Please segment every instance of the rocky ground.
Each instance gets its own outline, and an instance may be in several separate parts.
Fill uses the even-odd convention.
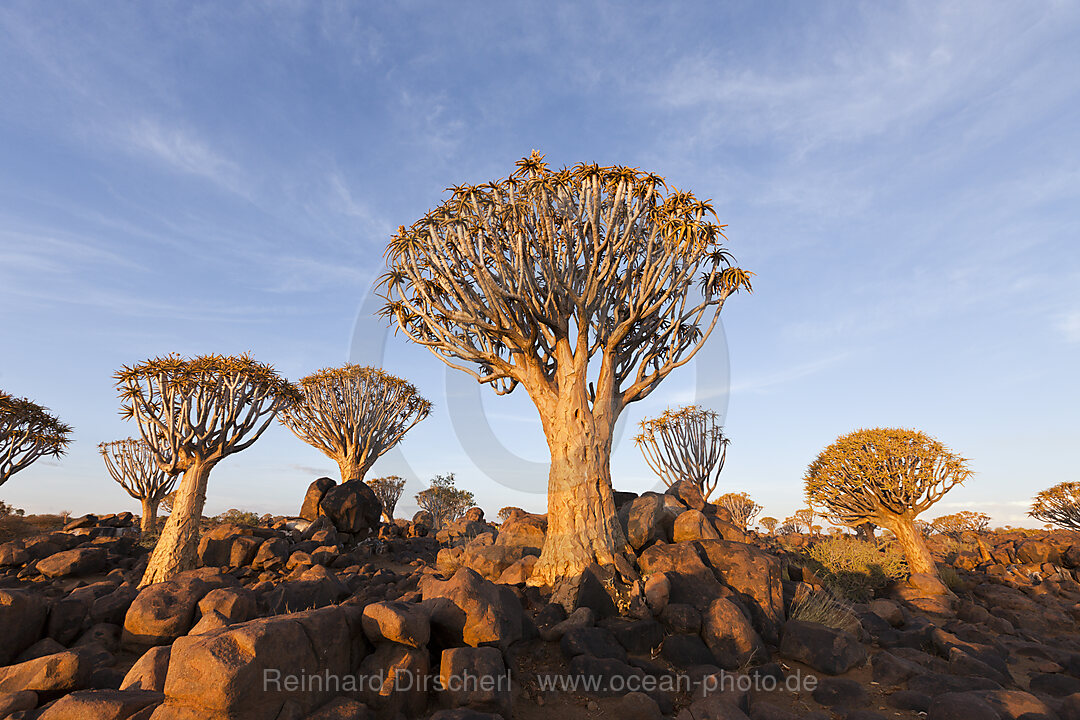
[[[791,617],[794,598],[812,596],[820,582],[800,559],[801,536],[778,539],[745,534],[686,484],[661,495],[617,493],[617,504],[636,558],[613,567],[594,567],[546,594],[525,584],[545,537],[545,517],[515,511],[501,526],[487,522],[478,507],[433,537],[423,518],[376,528],[367,494],[320,479],[311,485],[299,518],[278,518],[260,527],[220,524],[203,533],[198,568],[167,582],[136,590],[148,555],[130,514],[77,519],[59,531],[22,537],[0,545],[0,718],[88,720],[434,718],[562,718],[783,720],[787,718],[1080,719],[1080,584],[1080,535],[1010,531],[936,544],[940,562],[956,569],[950,596],[933,595],[923,577],[894,583],[865,604],[855,604],[847,629]]]

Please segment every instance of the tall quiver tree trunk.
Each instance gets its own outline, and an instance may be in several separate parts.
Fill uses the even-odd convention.
[[[196,462],[183,474],[172,510],[149,560],[146,571],[140,583],[140,587],[170,579],[179,573],[196,568],[202,514],[205,503],[208,479],[215,462]]]
[[[912,517],[901,516],[887,526],[894,533],[897,542],[905,554],[910,572],[928,574],[937,577],[937,569],[936,564],[923,536],[915,526]]]
[[[146,497],[141,499],[142,512],[141,523],[141,532],[145,535],[151,535],[156,531],[157,519],[157,512],[159,500]]]
[[[616,513],[610,473],[610,456],[615,415],[608,403],[608,412],[604,412],[603,404],[590,409],[584,382],[577,382],[573,375],[562,378],[563,395],[545,404],[538,402],[551,458],[548,488],[547,533],[543,550],[529,580],[530,584],[552,586],[561,578],[573,577],[593,563],[613,564],[616,555],[628,552],[627,543]]]

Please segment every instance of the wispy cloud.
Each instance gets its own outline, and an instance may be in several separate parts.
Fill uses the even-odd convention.
[[[165,165],[175,171],[208,179],[224,189],[245,196],[251,195],[248,185],[240,166],[211,147],[209,143],[190,130],[167,125],[154,119],[145,118],[129,126],[124,138],[130,147]]]
[[[1057,324],[1057,328],[1064,336],[1067,341],[1080,343],[1080,311],[1074,311],[1061,316]]]

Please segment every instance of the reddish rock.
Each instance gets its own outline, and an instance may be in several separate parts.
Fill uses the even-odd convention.
[[[124,628],[124,643],[136,645],[155,645],[166,644],[187,633],[192,627],[198,602],[213,589],[234,585],[236,581],[228,576],[205,569],[181,573],[171,580],[150,585],[142,589],[131,605],[125,617]]]
[[[120,686],[120,690],[146,690],[158,692],[164,692],[165,681],[171,653],[171,645],[151,647],[138,659],[125,676]]]
[[[451,708],[463,707],[482,712],[497,713],[506,718],[511,717],[511,696],[510,677],[505,666],[502,654],[497,648],[488,647],[478,648],[449,648],[441,653],[440,681],[444,696]]]
[[[55,578],[73,576],[78,577],[98,573],[105,569],[107,562],[107,554],[105,550],[98,548],[78,548],[53,554],[37,562],[36,570],[47,578]]]
[[[0,638],[4,638],[0,645],[0,666],[8,665],[22,652],[38,641],[44,631],[48,608],[44,598],[39,594],[28,591],[0,589]]]
[[[469,568],[461,568],[448,581],[440,581],[429,576],[421,579],[420,588],[424,603],[431,612],[432,631],[443,636],[443,645],[451,647],[466,644],[474,647],[492,645],[504,650],[522,637],[524,619],[520,602],[510,589],[485,580]]]
[[[69,650],[14,665],[0,668],[0,693],[28,690],[40,693],[77,690],[86,686],[92,669],[92,664],[88,655],[80,651]]]
[[[320,477],[311,483],[306,492],[299,515],[303,519],[314,522],[320,514],[319,506],[322,499],[326,492],[331,488],[337,485],[336,481],[328,477]]]
[[[430,637],[430,621],[427,613],[421,606],[411,603],[386,601],[369,604],[363,609],[362,626],[366,636],[372,643],[393,642],[417,648],[426,646]]]
[[[142,710],[160,704],[163,700],[163,695],[159,692],[139,690],[124,690],[98,689],[74,692],[64,696],[51,705],[39,716],[37,720],[126,720]]]

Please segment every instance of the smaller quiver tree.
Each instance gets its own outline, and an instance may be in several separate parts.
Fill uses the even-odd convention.
[[[444,475],[436,475],[430,482],[429,488],[415,495],[418,506],[432,516],[435,530],[441,530],[446,523],[454,521],[463,515],[468,508],[474,506],[474,497],[472,492],[456,488],[454,473],[448,473]]]
[[[142,506],[141,531],[146,534],[153,534],[156,530],[157,509],[163,498],[174,490],[178,476],[163,471],[159,468],[149,445],[141,439],[127,439],[101,443],[98,447],[108,471],[115,481],[133,498],[140,501]]]
[[[635,443],[641,450],[648,465],[668,487],[681,480],[690,480],[696,484],[707,502],[717,484],[718,477],[724,466],[729,439],[725,436],[717,412],[690,405],[674,410],[667,410],[656,418],[643,420],[640,424],[641,431],[635,438]]]
[[[278,411],[299,399],[299,392],[268,365],[259,363],[248,356],[201,356],[190,359],[169,355],[124,368],[115,375],[121,399],[121,416],[135,420],[160,469],[167,474],[182,473],[171,512],[148,564],[139,587],[168,580],[178,573],[195,567],[201,519],[210,471],[223,458],[252,446],[270,424]]]
[[[1037,494],[1028,515],[1045,523],[1052,523],[1057,525],[1074,529],[1080,529],[1080,482],[1062,482]]]
[[[401,496],[406,483],[405,479],[392,474],[392,476],[376,478],[367,483],[381,503],[385,520],[389,523],[394,523],[394,511]]]
[[[823,451],[809,467],[805,477],[807,497],[811,504],[823,508],[823,516],[834,524],[855,527],[867,521],[893,532],[905,555],[911,572],[937,575],[936,563],[915,523],[916,517],[942,498],[948,491],[971,476],[966,459],[954,453],[937,440],[917,430],[876,428],[856,431],[840,437]]]
[[[983,512],[961,511],[960,512],[944,515],[934,519],[930,524],[930,529],[934,532],[959,540],[964,532],[981,533],[986,529],[991,518]]]
[[[761,518],[758,522],[760,526],[764,527],[769,534],[773,534],[780,522],[778,519],[770,516],[766,516]]]
[[[0,390],[0,485],[6,483],[10,477],[43,456],[61,457],[70,443],[71,427],[62,422],[47,409],[25,398],[17,398]]]
[[[733,524],[745,530],[749,528],[763,507],[758,504],[746,493],[727,493],[718,498],[716,504],[727,509],[731,515]]]
[[[413,426],[428,416],[432,406],[411,383],[376,368],[347,364],[340,368],[322,369],[298,381],[302,400],[281,411],[280,420],[299,438],[322,452],[338,464],[342,482],[361,480],[379,457],[394,447]]]

